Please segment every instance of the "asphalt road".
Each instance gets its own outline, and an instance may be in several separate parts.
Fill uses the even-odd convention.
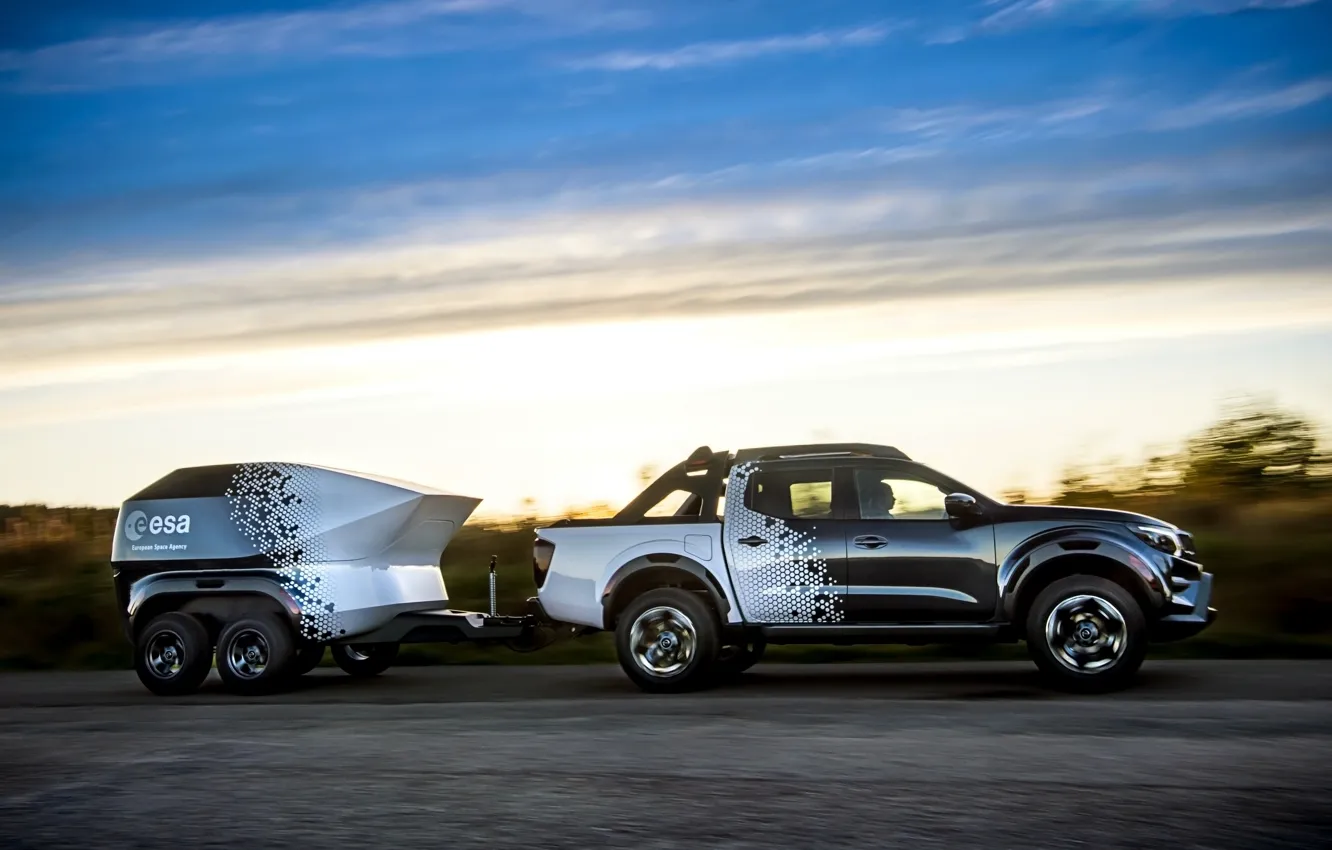
[[[612,667],[460,667],[393,670],[377,681],[357,682],[323,669],[289,694],[246,700],[220,693],[214,679],[195,697],[162,701],[143,692],[131,672],[0,675],[0,843],[7,847],[641,847],[810,848],[1037,847],[1332,847],[1332,662],[1160,662],[1147,664],[1139,687],[1110,697],[1073,697],[1045,692],[1025,664],[761,665],[739,684],[693,696],[659,697],[638,694]]]

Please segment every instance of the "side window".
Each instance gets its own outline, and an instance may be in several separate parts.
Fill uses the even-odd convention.
[[[761,470],[752,474],[746,498],[746,507],[765,515],[785,519],[829,518],[833,516],[833,469],[794,470]]]
[[[860,514],[861,519],[947,520],[944,499],[947,494],[934,484],[905,476],[901,473],[887,470],[857,469],[855,475]]]

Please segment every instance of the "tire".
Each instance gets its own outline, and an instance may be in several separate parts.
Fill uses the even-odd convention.
[[[766,642],[760,638],[751,642],[722,647],[714,668],[714,676],[719,680],[727,680],[737,678],[760,661],[765,653],[766,649]]]
[[[285,683],[293,671],[297,657],[296,645],[290,628],[273,614],[261,613],[244,616],[226,625],[217,639],[216,665],[224,686],[229,692],[241,695],[254,695],[273,692]]]
[[[339,668],[353,677],[364,678],[377,676],[387,670],[395,661],[399,652],[399,643],[380,643],[378,644],[335,644],[330,646],[333,659]]]
[[[631,602],[618,618],[615,632],[617,653],[621,667],[632,681],[642,690],[654,693],[670,693],[696,690],[710,684],[720,647],[720,630],[714,608],[697,593],[677,588],[661,588],[645,592]]]
[[[152,620],[139,633],[135,643],[135,666],[139,679],[149,691],[160,696],[172,696],[188,694],[196,691],[206,678],[212,666],[212,643],[207,630],[199,620],[188,614],[172,612],[160,615]]]
[[[297,650],[290,674],[294,678],[302,676],[309,673],[316,668],[323,659],[325,648],[324,644],[311,644],[307,643],[300,646]]]
[[[1114,581],[1090,575],[1075,575],[1054,582],[1039,593],[1029,611],[1026,624],[1027,647],[1035,663],[1051,684],[1065,690],[1084,693],[1103,693],[1123,688],[1130,683],[1144,660],[1147,649],[1147,628],[1144,613],[1132,594]]]

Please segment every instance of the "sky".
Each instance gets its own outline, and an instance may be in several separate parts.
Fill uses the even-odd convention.
[[[1171,448],[1215,418],[1226,398],[1257,395],[1328,426],[1332,414],[1332,3],[1294,0],[966,0],[962,2],[619,2],[615,0],[382,0],[356,3],[53,0],[0,7],[0,501],[113,505],[177,466],[278,459],[370,471],[486,498],[482,514],[629,500],[645,464],[664,469],[703,443],[718,449],[827,440],[886,442],[983,490],[1049,490],[1067,465],[1133,460]]]

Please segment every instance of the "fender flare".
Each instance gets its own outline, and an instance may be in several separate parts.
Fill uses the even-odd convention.
[[[269,597],[278,604],[288,617],[292,626],[298,633],[302,610],[300,605],[281,585],[276,577],[260,574],[236,575],[218,571],[174,571],[148,575],[131,585],[127,607],[127,630],[131,638],[136,632],[136,617],[150,601],[175,596],[194,598],[210,596],[233,596],[255,595]]]
[[[1011,623],[1016,615],[1018,602],[1033,582],[1065,558],[1091,556],[1115,562],[1137,578],[1137,588],[1147,600],[1151,609],[1158,610],[1166,604],[1170,595],[1168,579],[1156,551],[1107,530],[1092,528],[1064,528],[1037,535],[1016,546],[999,567],[998,578],[1002,615]]]
[[[631,576],[650,570],[671,570],[689,574],[703,583],[724,625],[733,607],[718,578],[701,563],[687,556],[669,552],[660,552],[636,556],[618,567],[607,581],[601,595],[604,622],[609,611],[609,607],[617,591]]]

